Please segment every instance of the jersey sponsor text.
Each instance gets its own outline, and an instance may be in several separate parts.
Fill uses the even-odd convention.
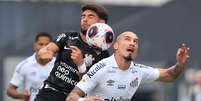
[[[118,98],[111,97],[113,98],[109,99],[104,99],[104,101],[130,101],[132,99],[127,98],[123,98],[122,96]]]
[[[88,72],[87,74],[89,77],[90,79],[95,73],[96,75],[96,72],[105,66],[107,65],[104,63],[100,63],[96,65],[95,69],[93,69],[93,70]]]
[[[70,72],[70,71],[75,73],[79,72],[77,70],[63,62],[62,61],[58,67],[57,66],[57,71],[55,72],[55,76],[70,84],[72,85],[76,85],[78,83],[70,77],[68,77],[68,76]]]

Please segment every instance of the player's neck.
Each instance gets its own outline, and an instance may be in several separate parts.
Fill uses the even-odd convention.
[[[86,36],[86,34],[82,34],[81,32],[81,35],[80,35],[82,39],[85,43],[87,43]]]
[[[117,64],[119,68],[119,69],[124,70],[125,70],[129,69],[131,62],[132,61],[128,61],[119,55],[117,54],[113,54],[115,55],[115,59]]]

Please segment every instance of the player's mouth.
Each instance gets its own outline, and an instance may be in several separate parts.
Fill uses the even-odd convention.
[[[132,52],[133,54],[134,50],[135,49],[128,48],[127,50],[128,52]]]
[[[91,25],[86,24],[82,24],[83,29],[84,28],[87,28]]]

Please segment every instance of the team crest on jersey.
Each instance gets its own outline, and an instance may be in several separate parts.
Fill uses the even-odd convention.
[[[93,62],[95,59],[91,54],[85,54],[85,56],[84,60],[85,64],[87,67],[91,66]]]
[[[61,40],[61,38],[65,37],[67,36],[63,33],[59,34],[61,35],[58,35],[56,40],[57,42]]]
[[[133,88],[138,86],[138,83],[139,81],[137,77],[132,81],[131,80],[130,86],[133,87]]]

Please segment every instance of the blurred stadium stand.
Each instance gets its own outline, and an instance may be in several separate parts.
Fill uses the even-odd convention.
[[[174,63],[175,59],[175,54],[176,50],[182,42],[186,42],[190,46],[191,50],[191,54],[189,68],[196,68],[201,67],[201,48],[199,45],[201,42],[201,32],[200,28],[201,24],[201,14],[199,10],[201,9],[201,0],[173,0],[165,4],[158,6],[150,6],[144,5],[136,6],[128,5],[130,6],[122,5],[113,5],[109,4],[105,5],[109,12],[110,16],[109,23],[113,28],[116,34],[120,33],[127,30],[133,31],[137,33],[140,37],[140,53],[136,61],[154,66],[158,64],[161,66],[168,66]],[[43,31],[49,32],[54,36],[56,36],[56,33],[75,30],[76,31],[80,31],[80,1],[84,3],[84,0],[75,0],[75,2],[63,0],[58,0],[57,2],[53,2],[56,0],[0,0],[0,50],[1,48],[0,57],[0,66],[3,67],[3,64],[6,58],[12,56],[21,56],[23,57],[31,55],[33,51],[32,48],[32,43],[36,32]],[[176,83],[172,84],[166,84],[156,83],[155,87],[154,84],[142,85],[142,86],[135,96],[135,101],[142,101],[141,97],[142,99],[145,95],[151,101],[178,101],[177,91],[179,83],[184,78],[180,78]],[[3,101],[3,97],[4,95],[3,90],[7,85],[3,86],[5,79],[3,71],[4,68],[0,68],[0,80],[3,82],[0,82],[0,100]]]

